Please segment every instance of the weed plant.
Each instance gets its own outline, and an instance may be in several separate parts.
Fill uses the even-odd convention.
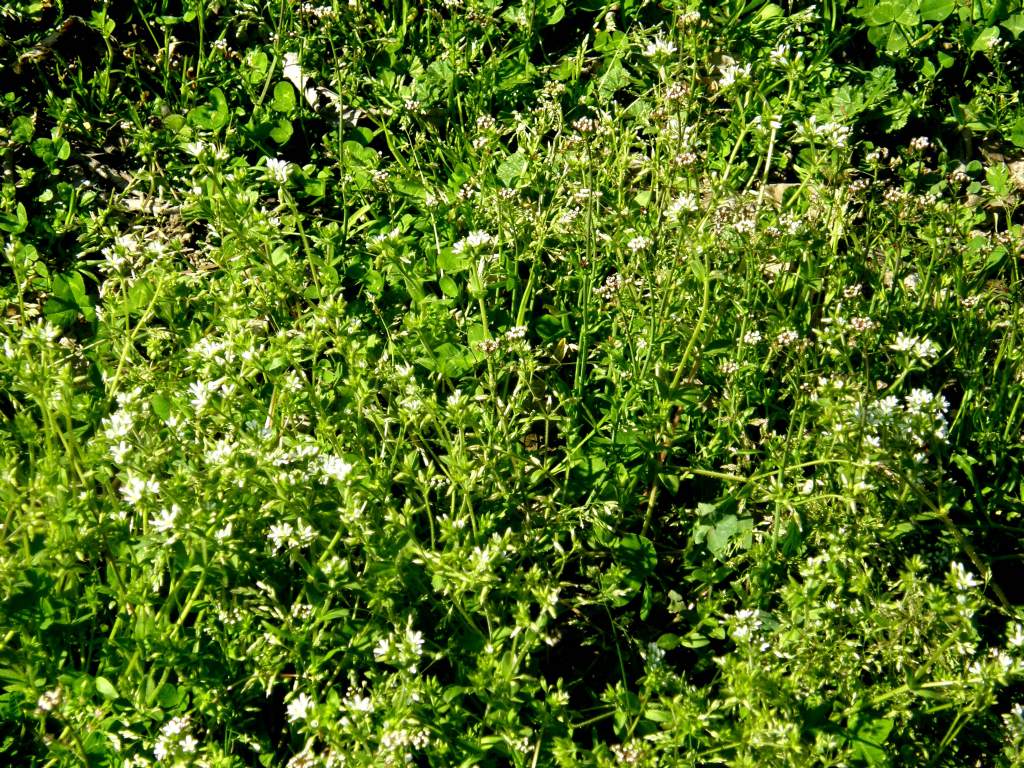
[[[0,757],[9,766],[357,767],[1011,766],[1024,764],[1024,595],[1022,584],[1024,380],[1021,191],[1024,186],[1021,2],[933,0],[650,2],[452,0],[418,3],[164,0],[154,4],[14,1],[1,8],[0,150],[4,166],[0,204]]]

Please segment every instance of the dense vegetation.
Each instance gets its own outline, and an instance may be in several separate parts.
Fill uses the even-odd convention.
[[[426,2],[193,0],[151,3],[15,0],[0,7],[0,233],[0,763],[13,766],[478,766],[1007,766],[1024,764],[1024,318],[1020,200],[1024,182],[1024,4],[1019,0],[646,1],[452,0]]]

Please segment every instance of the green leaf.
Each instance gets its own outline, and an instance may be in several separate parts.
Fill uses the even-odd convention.
[[[95,679],[95,683],[97,691],[103,698],[110,700],[118,698],[119,695],[114,685],[106,678],[98,675]]]
[[[289,262],[291,258],[291,254],[290,250],[287,246],[282,244],[275,248],[270,255],[271,264],[276,267],[281,266]]]
[[[280,118],[268,134],[277,144],[282,145],[288,142],[293,134],[293,127],[290,121]]]
[[[998,27],[992,26],[984,29],[974,41],[971,47],[971,52],[983,52],[990,49],[994,43],[999,39],[999,31]]]
[[[159,394],[154,394],[150,400],[150,404],[154,414],[162,420],[167,420],[170,415],[170,410],[171,404],[168,398]]]
[[[707,545],[712,554],[719,558],[724,553],[729,543],[739,530],[739,519],[734,515],[729,514],[722,518],[707,534]]]
[[[564,18],[565,14],[565,5],[563,1],[551,2],[549,1],[545,12],[544,23],[547,27],[556,24]]]
[[[607,65],[604,72],[598,83],[598,95],[602,102],[606,102],[610,100],[616,92],[629,84],[630,80],[625,68],[622,63],[620,55],[615,55]]]
[[[440,269],[449,274],[453,274],[464,271],[470,267],[470,261],[460,254],[456,254],[451,248],[443,248],[438,255],[437,264]]]
[[[210,104],[193,108],[188,112],[187,119],[192,125],[205,130],[218,131],[228,123],[229,115],[226,97],[221,89],[216,87],[210,90]]]
[[[271,108],[279,112],[286,113],[293,111],[296,106],[296,99],[295,88],[290,82],[284,81],[279,81],[274,88]]]
[[[627,569],[627,573],[621,585],[626,588],[629,594],[626,598],[621,598],[618,604],[625,604],[632,595],[638,591],[646,579],[654,570],[657,564],[657,555],[652,542],[645,537],[637,534],[627,534],[616,541],[613,546],[615,561]]]
[[[165,683],[160,688],[157,694],[157,701],[160,707],[164,709],[169,709],[177,706],[181,700],[181,694],[175,686],[169,683]]]
[[[1024,32],[1024,13],[1019,13],[1011,16],[1002,22],[1002,26],[1006,29],[1013,35],[1015,39],[1019,37],[1022,32]]]
[[[20,143],[26,144],[30,142],[34,133],[34,122],[30,118],[23,116],[18,116],[12,121],[10,130],[13,141]]]
[[[887,766],[889,762],[883,746],[895,722],[889,718],[878,718],[859,723],[859,719],[850,730],[854,733],[852,748],[854,759],[862,760],[870,766],[875,767]]]
[[[496,176],[507,186],[514,186],[516,182],[523,178],[528,168],[528,161],[525,154],[521,150],[507,156],[498,167],[496,171]]]
[[[921,0],[919,10],[922,21],[940,22],[944,20],[953,13],[957,5],[956,0]]]
[[[14,235],[20,234],[27,228],[28,222],[27,212],[24,204],[19,202],[16,207],[15,215],[5,213],[0,215],[0,229]]]
[[[44,304],[43,310],[45,315],[56,324],[64,326],[73,322],[81,312],[89,321],[95,316],[91,301],[87,295],[83,279],[80,273],[75,272],[66,274],[58,274],[53,277],[51,288],[52,294]]]
[[[442,276],[439,281],[439,286],[443,294],[452,298],[457,298],[460,292],[458,284],[451,278],[447,276]]]

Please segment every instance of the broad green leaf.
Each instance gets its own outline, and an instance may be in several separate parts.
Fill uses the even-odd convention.
[[[889,765],[888,758],[883,746],[895,722],[889,718],[877,718],[863,722],[857,722],[851,729],[854,735],[852,742],[853,755],[855,759],[863,760],[867,765],[877,768]]]
[[[177,706],[181,700],[181,694],[175,686],[169,683],[165,683],[160,688],[156,697],[159,706],[164,709],[169,709]]]
[[[221,88],[213,88],[210,92],[210,104],[193,108],[188,113],[187,117],[189,122],[199,128],[212,131],[218,131],[228,123],[229,115],[226,98]]]
[[[955,11],[957,5],[956,0],[921,0],[919,10],[922,21],[941,22],[949,16]]]
[[[629,84],[630,78],[621,60],[621,55],[615,55],[607,65],[598,83],[598,94],[601,101],[606,102],[610,100],[616,92]]]
[[[1015,39],[1019,37],[1022,32],[1024,32],[1024,13],[1018,13],[1011,16],[1002,22],[1002,26],[1006,29],[1013,35]]]
[[[447,276],[442,276],[439,281],[439,286],[443,294],[452,298],[457,298],[459,295],[459,288],[457,283],[451,278]]]
[[[971,47],[971,52],[983,52],[990,49],[999,39],[999,31],[998,27],[992,26],[984,29],[975,40]]]
[[[168,398],[160,394],[156,394],[151,397],[150,404],[154,414],[162,420],[168,419],[170,415],[170,410],[171,404]]]
[[[280,81],[274,87],[271,105],[272,109],[284,113],[288,113],[294,110],[296,106],[296,99],[295,88],[290,82],[284,81]]]
[[[282,145],[288,142],[293,134],[293,127],[290,121],[284,118],[280,118],[276,123],[273,128],[269,131],[269,135],[277,144]]]
[[[509,155],[501,162],[496,171],[496,176],[500,180],[507,186],[512,186],[524,176],[528,168],[528,160],[522,150]]]
[[[35,127],[33,120],[25,116],[18,116],[12,121],[10,130],[13,141],[25,144],[29,143],[32,139]]]
[[[114,685],[106,678],[98,675],[95,679],[95,683],[97,691],[102,697],[109,700],[117,698],[119,695]]]

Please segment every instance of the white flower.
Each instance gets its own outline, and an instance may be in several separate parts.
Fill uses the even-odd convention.
[[[648,43],[644,51],[644,55],[652,59],[666,59],[671,57],[677,50],[676,46],[670,41],[658,35],[653,42]]]
[[[192,395],[191,404],[196,413],[200,412],[205,408],[209,401],[210,395],[218,389],[219,384],[215,382],[210,382],[196,381],[189,384],[189,393]]]
[[[306,719],[315,702],[307,695],[303,692],[290,702],[287,708],[287,715],[290,722],[294,722]]]
[[[949,578],[955,588],[961,591],[965,591],[980,586],[981,582],[960,563],[955,561],[950,564],[950,571]]]
[[[699,208],[697,199],[695,195],[688,193],[684,193],[674,200],[667,209],[666,213],[669,219],[674,220],[678,220],[683,213],[689,213],[696,212]]]
[[[180,512],[180,507],[176,504],[172,504],[170,509],[161,510],[158,516],[151,521],[151,528],[157,532],[164,533],[172,530],[177,516]]]
[[[1024,627],[1019,623],[1015,623],[1008,629],[1007,641],[1010,646],[1017,648],[1024,646]]]
[[[728,87],[750,76],[751,66],[749,63],[742,66],[734,64],[729,64],[719,67],[720,73],[719,85],[722,89]]]
[[[157,494],[160,489],[160,483],[153,479],[144,479],[130,472],[121,488],[121,492],[126,502],[130,505],[134,506],[141,500],[146,493]]]
[[[105,436],[112,441],[118,440],[128,435],[133,427],[134,421],[132,414],[124,410],[119,410],[103,420],[106,425],[104,432]]]
[[[376,659],[380,660],[386,657],[390,650],[390,641],[386,638],[382,638],[375,647],[373,652]]]
[[[37,704],[38,708],[44,712],[49,712],[55,709],[61,703],[61,690],[58,688],[43,693],[39,698]]]
[[[476,230],[469,233],[467,237],[455,243],[453,247],[454,254],[461,254],[466,248],[475,249],[494,243],[494,237],[485,231],[480,230]]]
[[[267,158],[266,163],[266,169],[268,178],[277,183],[282,185],[286,183],[291,169],[291,164],[287,161],[275,158]]]
[[[323,458],[321,469],[321,481],[326,484],[330,480],[334,480],[338,482],[344,481],[352,469],[352,465],[337,456],[330,455]]]
[[[112,460],[116,464],[123,464],[131,447],[131,446],[123,440],[115,444],[111,445],[109,450]]]
[[[411,626],[406,629],[406,638],[412,651],[417,655],[421,655],[424,642],[422,632],[412,630]]]
[[[372,700],[369,696],[364,696],[357,694],[352,694],[343,700],[343,704],[351,711],[366,712],[372,712],[374,708]]]
[[[635,253],[640,251],[647,247],[650,243],[649,239],[643,236],[636,236],[629,241],[627,245],[628,248]]]
[[[289,522],[271,525],[268,536],[274,547],[275,552],[290,541],[293,533],[293,528]]]
[[[776,338],[776,344],[779,346],[787,346],[794,343],[800,339],[800,336],[798,332],[794,330],[785,330],[780,332]]]

